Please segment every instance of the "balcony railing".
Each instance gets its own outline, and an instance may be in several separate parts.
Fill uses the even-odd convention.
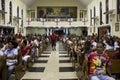
[[[27,18],[26,22],[27,20],[27,25],[25,26],[49,26],[47,25],[52,26],[62,26],[66,25],[71,26],[87,26],[88,22],[87,18]]]
[[[33,22],[31,21],[42,21],[40,22],[47,21],[45,22],[50,21],[57,21],[55,20],[64,21],[83,21],[88,19],[86,18],[26,18],[30,20],[29,21]]]

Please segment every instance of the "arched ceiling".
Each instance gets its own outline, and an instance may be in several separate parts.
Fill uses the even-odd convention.
[[[28,6],[30,6],[36,2],[38,0],[20,0]],[[76,0],[78,1],[85,6],[86,6],[93,0]]]

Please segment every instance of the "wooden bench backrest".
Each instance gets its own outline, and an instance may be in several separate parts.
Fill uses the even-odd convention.
[[[110,58],[111,59],[112,59],[114,54],[115,54],[115,51],[113,50],[109,50],[111,51],[107,51],[108,55]]]
[[[1,72],[0,71],[2,78],[0,78],[0,80],[7,80],[7,69],[6,62],[6,58],[2,57],[1,56],[0,66],[1,70],[0,68]]]
[[[18,59],[18,64],[21,64],[22,66],[22,55],[21,50],[18,50],[17,61]]]
[[[120,59],[114,59],[116,60],[111,60],[111,64],[110,68],[111,74],[118,73],[120,73]]]

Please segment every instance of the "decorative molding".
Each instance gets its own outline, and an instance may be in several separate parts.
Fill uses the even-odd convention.
[[[30,9],[26,11],[28,11],[32,12],[30,11],[36,11],[34,10]]]
[[[99,20],[99,16],[95,16],[90,19],[92,19]]]
[[[112,9],[106,12],[103,13],[105,14],[115,14],[115,9]]]
[[[21,18],[16,16],[15,15],[13,19],[18,20],[23,18]]]
[[[8,13],[4,11],[5,10],[0,10],[0,13],[4,14]]]
[[[116,32],[119,31],[119,22],[115,23],[115,30]]]

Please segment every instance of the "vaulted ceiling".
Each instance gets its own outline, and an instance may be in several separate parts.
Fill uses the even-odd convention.
[[[30,6],[36,2],[38,0],[20,0],[22,1],[28,6]],[[93,0],[77,0],[85,6],[86,6]]]

